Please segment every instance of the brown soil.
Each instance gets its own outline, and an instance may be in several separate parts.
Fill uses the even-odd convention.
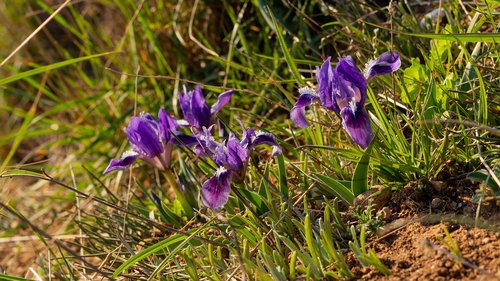
[[[426,183],[424,188],[420,189],[417,183],[411,183],[404,188],[393,193],[384,205],[388,213],[388,222],[377,235],[372,238],[367,247],[374,250],[385,266],[391,271],[392,275],[386,277],[372,266],[366,267],[361,266],[352,255],[347,257],[357,279],[366,280],[500,280],[500,209],[494,200],[483,200],[480,207],[479,220],[475,220],[478,204],[475,199],[478,187],[466,181],[462,181],[451,186],[442,182]],[[450,233],[451,239],[447,238],[445,229]],[[459,250],[452,250],[455,242]]]
[[[0,197],[22,214],[35,225],[52,236],[58,237],[60,241],[66,244],[75,240],[70,234],[76,237],[78,233],[68,233],[68,227],[75,215],[73,201],[62,200],[56,201],[65,194],[64,190],[46,183],[22,177],[0,179]],[[0,208],[0,274],[5,274],[33,279],[38,279],[34,273],[50,264],[55,264],[54,255],[49,259],[48,249],[31,228],[6,210]],[[56,255],[61,254],[52,242],[47,240],[49,246]]]

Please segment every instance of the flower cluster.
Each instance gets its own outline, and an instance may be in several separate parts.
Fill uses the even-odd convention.
[[[193,152],[200,157],[210,158],[217,167],[215,174],[203,183],[200,194],[203,204],[214,209],[222,208],[228,200],[232,182],[240,182],[244,180],[251,151],[257,146],[264,144],[273,147],[273,157],[282,153],[273,134],[264,132],[256,132],[252,129],[247,129],[242,125],[242,135],[240,140],[234,133],[230,133],[228,138],[217,142],[211,132],[214,125],[214,117],[231,99],[233,91],[227,91],[219,95],[216,103],[209,107],[202,93],[201,85],[198,84],[194,90],[188,91],[184,86],[184,93],[179,93],[179,100],[184,120],[176,120],[161,108],[157,119],[148,113],[132,117],[125,133],[132,149],[124,153],[121,158],[111,160],[104,173],[126,168],[140,158],[155,167],[166,172],[173,186],[177,186],[171,170],[171,153],[174,145],[187,146],[194,146]],[[316,73],[318,87],[316,91],[308,88],[299,89],[300,96],[291,112],[291,120],[301,128],[309,127],[305,115],[305,107],[319,100],[322,106],[337,113],[342,119],[343,126],[352,139],[363,148],[367,148],[372,139],[372,131],[368,114],[364,107],[368,80],[377,75],[392,73],[400,67],[401,63],[398,53],[386,52],[377,59],[367,64],[364,74],[359,71],[351,57],[341,58],[333,69],[328,57]],[[184,134],[181,130],[188,127],[193,135]]]
[[[273,156],[281,154],[281,150],[272,134],[263,132],[256,132],[252,129],[245,130],[244,126],[241,141],[231,132],[228,139],[222,142],[217,142],[210,132],[213,127],[214,116],[231,100],[233,91],[227,91],[219,95],[217,102],[210,108],[206,102],[201,89],[201,85],[197,85],[191,92],[184,88],[184,93],[180,93],[179,100],[183,115],[185,120],[177,120],[170,116],[164,109],[160,109],[157,119],[148,113],[132,117],[128,126],[125,130],[125,134],[132,149],[123,153],[121,158],[111,160],[103,174],[128,167],[139,158],[160,170],[170,173],[171,165],[171,153],[174,145],[187,146],[194,146],[194,151],[198,156],[211,158],[218,168],[214,176],[206,181],[201,188],[201,194],[202,202],[208,207],[215,209],[222,207],[227,202],[232,181],[241,181],[244,177],[251,150],[258,145],[265,144],[273,146]],[[185,127],[189,127],[193,135],[184,134],[180,130]]]
[[[112,171],[124,169],[134,163],[139,157],[153,166],[161,170],[169,170],[171,162],[171,153],[174,145],[192,145],[197,142],[196,138],[189,136],[177,131],[179,127],[178,122],[163,109],[159,109],[158,120],[148,113],[132,117],[128,126],[125,130],[125,134],[132,149],[123,153],[122,157],[117,159],[112,159],[107,168],[105,169],[104,174],[108,173]]]
[[[201,89],[201,85],[198,84],[194,90],[188,92],[184,86],[185,93],[179,93],[179,99],[181,107],[185,120],[177,120],[170,116],[164,109],[160,109],[157,120],[151,114],[147,113],[132,117],[130,122],[125,132],[132,150],[127,151],[118,159],[112,159],[104,173],[105,174],[115,170],[120,170],[126,168],[140,158],[158,169],[166,171],[170,169],[172,149],[174,145],[190,146],[198,143],[197,137],[187,135],[178,131],[181,127],[190,126],[196,131],[201,131],[203,127],[209,127],[215,115],[225,105],[230,102],[233,91],[229,91],[222,93],[219,97],[217,102],[210,109],[205,100]]]
[[[214,176],[205,182],[202,186],[201,193],[201,197],[204,204],[209,207],[215,209],[222,207],[227,202],[229,195],[232,180],[238,182],[243,180],[245,175],[250,153],[253,148],[259,145],[265,144],[273,147],[272,155],[275,156],[281,154],[281,149],[278,145],[273,134],[264,132],[256,132],[252,129],[245,130],[242,124],[243,133],[241,141],[231,132],[227,140],[221,143],[216,141],[211,134],[211,128],[206,129],[198,136],[199,142],[195,149],[196,153],[201,156],[211,158],[218,168]]]
[[[185,93],[180,93],[179,97],[179,101],[185,120],[194,130],[198,132],[202,131],[203,127],[208,128],[212,124],[214,117],[226,104],[230,102],[233,92],[232,90],[227,91],[220,94],[216,103],[215,102],[210,109],[204,98],[200,84],[199,83],[193,91],[189,91],[184,87]]]
[[[342,119],[343,126],[354,142],[363,148],[367,148],[372,139],[372,131],[368,114],[364,107],[366,97],[367,83],[373,76],[391,73],[397,70],[401,64],[399,54],[392,52],[385,52],[379,58],[368,63],[364,72],[360,72],[351,56],[340,58],[338,63],[335,68],[332,68],[329,56],[324,62],[321,67],[316,70],[316,78],[318,86],[317,91],[307,88],[303,88],[299,90],[300,96],[295,105],[291,111],[291,120],[300,127],[307,128],[308,124],[305,117],[305,107],[311,105],[312,102],[319,100],[322,106],[339,114]]]

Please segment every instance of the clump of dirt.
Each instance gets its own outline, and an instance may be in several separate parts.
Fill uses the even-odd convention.
[[[423,213],[432,214],[448,214],[463,215],[469,217],[474,217],[478,208],[478,203],[474,199],[478,190],[478,186],[467,180],[463,180],[450,184],[440,181],[427,182],[423,183],[419,182],[414,182],[410,183],[403,188],[393,193],[387,205],[392,211],[391,221],[401,218],[409,218]],[[479,214],[482,219],[486,219],[496,223],[500,222],[499,211],[498,206],[493,202],[482,202]]]
[[[396,231],[370,243],[369,247],[374,249],[381,261],[389,268],[393,275],[389,276],[383,276],[372,267],[354,267],[353,273],[364,280],[500,280],[500,233],[488,230],[473,227],[452,225],[444,223],[432,225],[426,225],[420,222],[412,222]],[[449,246],[456,241],[459,248],[459,252],[452,251]],[[451,241],[446,239],[444,228],[450,231]]]
[[[392,276],[385,276],[372,266],[364,267],[359,264],[353,256],[347,256],[348,260],[352,266],[352,270],[356,277],[365,280],[500,280],[500,209],[494,200],[483,200],[480,207],[478,201],[474,199],[479,187],[465,180],[452,185],[444,182],[429,182],[424,185],[414,182],[395,192],[387,202],[385,208],[390,208],[390,215],[387,219],[387,223],[378,234],[371,239],[367,246],[375,251],[377,255],[388,269],[392,272]],[[479,206],[479,220],[474,219]],[[447,237],[445,231],[449,231],[451,239]]]

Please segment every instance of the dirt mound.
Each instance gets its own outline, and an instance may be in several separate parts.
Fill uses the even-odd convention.
[[[389,221],[376,236],[372,238],[368,247],[373,249],[381,260],[392,272],[392,276],[384,276],[372,267],[361,267],[358,262],[352,269],[356,277],[365,280],[500,280],[500,242],[499,209],[496,202],[485,197],[478,201],[478,188],[466,180],[452,185],[441,182],[427,183],[422,189],[419,183],[412,183],[393,193],[385,207],[390,209]],[[353,257],[348,257],[349,261],[353,262]]]

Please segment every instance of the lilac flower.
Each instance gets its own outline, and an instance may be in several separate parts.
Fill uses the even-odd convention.
[[[228,200],[230,191],[231,172],[223,167],[220,167],[216,172],[214,176],[205,182],[202,186],[201,193],[201,197],[203,204],[209,207],[214,209],[219,208],[225,205]]]
[[[327,58],[320,68],[317,68],[316,77],[318,84],[317,92],[319,96],[312,89],[306,88],[299,89],[300,96],[295,105],[291,111],[291,120],[300,127],[307,128],[308,124],[305,117],[305,107],[311,105],[313,101],[319,100],[322,106],[339,114],[342,119],[343,126],[352,139],[363,148],[367,148],[373,138],[370,120],[368,114],[364,107],[366,97],[367,85],[368,80],[377,75],[387,74],[395,71],[400,67],[401,63],[399,54],[390,51],[384,53],[378,58],[368,63],[363,75],[357,68],[354,61],[351,56],[340,58],[338,63],[335,68],[331,68],[330,57]]]
[[[132,117],[130,122],[125,132],[132,150],[124,152],[121,158],[111,160],[107,168],[105,169],[104,174],[117,170],[125,169],[140,158],[157,168],[162,170],[166,170],[170,168],[171,152],[174,144],[181,145],[191,145],[197,142],[196,138],[185,135],[177,131],[178,126],[177,121],[162,109],[160,109],[157,121],[152,115],[147,113]]]
[[[251,129],[247,130],[243,129],[243,136],[241,141],[232,133],[224,143],[219,143],[214,140],[210,133],[210,129],[204,128],[204,132],[198,135],[199,144],[195,150],[199,155],[212,158],[215,164],[219,167],[215,175],[204,183],[201,190],[201,196],[203,204],[213,209],[222,208],[227,201],[230,191],[231,181],[241,181],[244,177],[248,165],[249,155],[252,149],[258,145],[265,144],[273,147],[272,155],[275,156],[281,154],[281,149],[277,144],[275,138],[271,133],[257,132]]]
[[[226,104],[230,102],[233,92],[232,90],[226,91],[219,95],[218,100],[210,109],[204,98],[200,84],[198,84],[194,90],[188,92],[184,86],[185,93],[179,93],[179,99],[180,105],[185,119],[189,125],[196,129],[200,133],[203,127],[208,128],[211,124],[213,118]]]

